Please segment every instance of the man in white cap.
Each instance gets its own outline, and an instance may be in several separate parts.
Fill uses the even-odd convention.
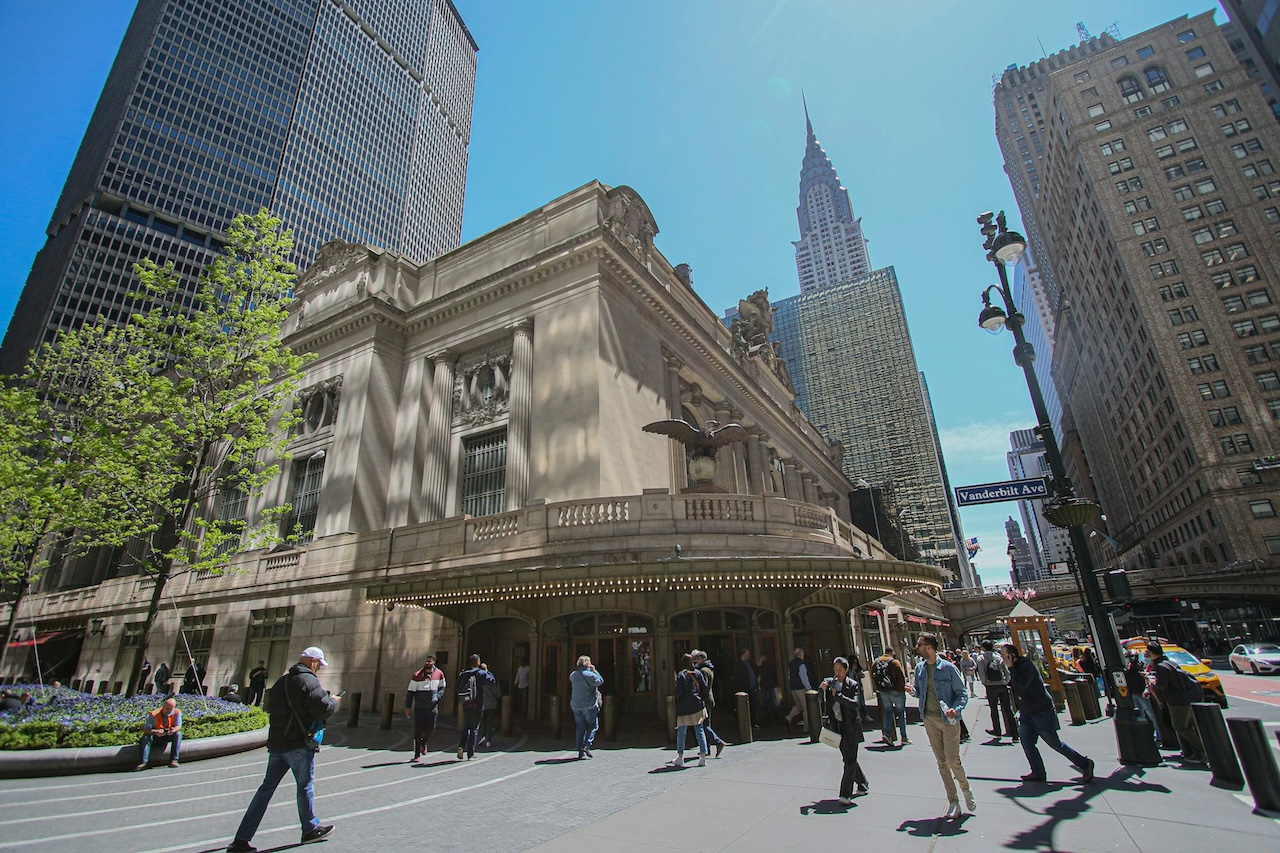
[[[264,816],[275,790],[285,774],[291,771],[295,777],[302,844],[323,840],[332,830],[333,825],[322,825],[314,813],[314,763],[323,733],[323,724],[336,710],[337,700],[324,689],[315,673],[322,666],[327,666],[324,651],[314,646],[303,650],[297,663],[271,687],[268,704],[270,719],[268,742],[268,764],[263,782],[253,797],[231,844],[226,848],[229,853],[256,853],[250,842]]]

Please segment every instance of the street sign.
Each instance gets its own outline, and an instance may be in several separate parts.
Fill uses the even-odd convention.
[[[1063,561],[1061,562],[1054,562],[1050,563],[1050,574],[1055,576],[1060,575],[1066,575],[1070,573],[1070,567],[1068,562]]]
[[[957,505],[962,506],[998,502],[1015,501],[1047,497],[1048,489],[1044,479],[1026,479],[960,487],[955,488]]]

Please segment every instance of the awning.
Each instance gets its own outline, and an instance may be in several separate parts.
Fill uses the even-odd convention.
[[[921,617],[912,615],[908,615],[906,618],[908,622],[919,624],[928,624],[928,619]]]
[[[35,636],[37,638],[17,641],[12,641],[8,643],[8,648],[14,648],[31,647],[37,645],[42,645],[50,641],[83,634],[83,630],[69,630],[67,631],[55,631]]]

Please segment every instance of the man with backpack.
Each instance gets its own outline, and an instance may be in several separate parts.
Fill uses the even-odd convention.
[[[976,662],[976,672],[985,689],[992,721],[992,728],[985,730],[998,741],[1003,735],[1001,724],[1002,719],[1013,743],[1019,743],[1019,732],[1012,707],[1010,686],[1011,675],[1001,656],[995,652],[993,640],[983,640],[981,644],[982,651]]]
[[[878,696],[882,717],[882,735],[881,742],[891,746],[895,745],[895,721],[901,733],[901,742],[903,746],[911,744],[906,727],[906,682],[905,673],[892,648],[888,648],[876,661],[872,667],[872,682]]]
[[[1161,645],[1153,641],[1146,645],[1146,658],[1152,665],[1152,670],[1155,677],[1154,691],[1158,701],[1168,709],[1173,727],[1183,748],[1182,759],[1184,764],[1202,766],[1207,764],[1207,755],[1194,720],[1191,704],[1203,700],[1203,690],[1196,679],[1175,663],[1167,658]]]
[[[455,695],[462,708],[462,718],[459,722],[460,734],[456,755],[458,760],[462,760],[465,752],[467,760],[473,760],[478,738],[478,730],[482,721],[484,706],[483,690],[485,685],[496,680],[483,666],[479,654],[471,654],[468,661],[469,668],[460,672],[455,683]]]

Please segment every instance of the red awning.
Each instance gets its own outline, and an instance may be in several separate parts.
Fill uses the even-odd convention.
[[[871,608],[867,608],[866,612],[868,616],[879,617],[883,615],[882,611],[877,609]]]
[[[76,635],[83,633],[83,631],[59,631],[49,632],[42,635],[37,635],[36,639],[30,639],[18,641],[12,641],[8,643],[8,648],[13,648],[30,647],[36,645],[41,645],[53,640]]]
[[[910,615],[909,614],[906,618],[908,622],[920,624],[928,624],[928,620],[922,617]]]

